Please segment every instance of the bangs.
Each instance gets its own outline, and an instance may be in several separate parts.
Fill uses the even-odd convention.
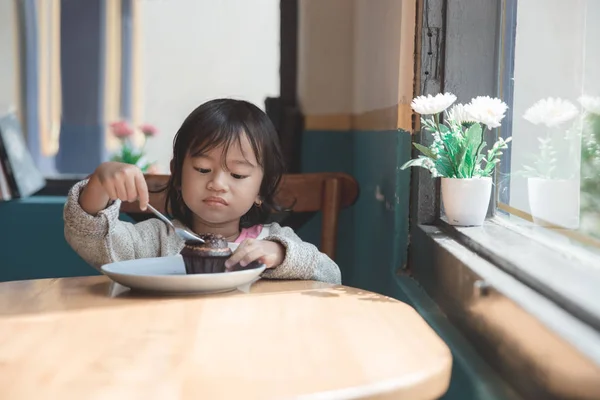
[[[207,131],[198,131],[196,135],[192,135],[192,140],[188,147],[190,156],[195,157],[201,156],[216,148],[223,147],[222,155],[223,167],[227,167],[226,162],[229,151],[232,146],[238,146],[245,160],[249,162],[248,155],[244,153],[241,141],[244,136],[248,139],[257,161],[260,167],[264,169],[262,153],[263,153],[261,144],[255,135],[246,127],[244,123],[229,123]]]

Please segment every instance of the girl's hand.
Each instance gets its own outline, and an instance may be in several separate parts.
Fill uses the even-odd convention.
[[[266,240],[246,239],[239,246],[230,258],[225,263],[226,268],[229,269],[239,263],[242,268],[255,261],[265,264],[267,268],[274,268],[278,266],[284,261],[285,255],[285,248],[280,244],[276,242]]]
[[[149,199],[149,195],[147,185],[142,172],[138,167],[134,165],[115,162],[105,162],[100,165],[91,176],[79,199],[80,204],[84,211],[92,215],[94,215],[105,208],[110,200],[115,200],[119,199],[123,201],[132,202],[138,200],[142,210],[146,209]]]

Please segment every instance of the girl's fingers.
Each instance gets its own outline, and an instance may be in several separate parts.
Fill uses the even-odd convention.
[[[225,263],[226,268],[229,268],[239,263],[253,248],[254,240],[249,239],[242,242],[235,251],[229,259]]]
[[[239,263],[242,267],[244,267],[257,260],[265,255],[263,249],[260,248],[256,248],[246,253]]]
[[[103,187],[110,199],[112,201],[116,200],[118,197],[114,184],[111,182],[104,182],[102,185]]]
[[[226,268],[230,268],[239,263],[244,256],[245,256],[246,252],[238,247],[236,250],[229,259],[226,260],[225,265]]]
[[[133,174],[126,174],[124,180],[124,184],[126,191],[127,198],[125,199],[129,202],[134,202],[138,197],[138,191],[136,188],[135,175]]]
[[[146,181],[142,173],[140,172],[135,174],[134,179],[137,190],[137,194],[139,201],[139,203],[141,210],[146,210],[147,206],[149,202],[149,193]]]
[[[115,180],[113,181],[118,199],[125,201],[127,200],[127,193],[124,181],[120,179],[121,180]]]

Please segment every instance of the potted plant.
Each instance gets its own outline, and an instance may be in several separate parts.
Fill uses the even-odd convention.
[[[145,147],[148,139],[156,136],[158,132],[155,126],[148,124],[143,124],[138,129],[142,132],[144,137],[142,146],[139,148],[135,146],[132,139],[135,132],[127,121],[121,120],[110,124],[112,134],[120,140],[121,146],[119,150],[111,156],[110,160],[130,164],[136,165],[145,173],[153,173],[157,170],[155,165],[147,160],[145,153]]]
[[[549,97],[538,101],[525,111],[523,118],[533,125],[531,132],[536,135],[538,150],[527,155],[529,160],[518,173],[527,179],[527,191],[530,210],[533,221],[536,225],[576,229],[579,225],[580,192],[579,171],[579,144],[581,140],[581,119],[576,119],[580,111],[573,103],[567,100]],[[574,120],[570,127],[564,128],[565,124]]]
[[[402,169],[415,166],[425,168],[430,171],[433,177],[441,177],[442,199],[446,216],[450,224],[462,226],[481,226],[486,216],[491,194],[492,180],[491,176],[502,155],[502,150],[506,149],[511,138],[506,139],[500,138],[488,149],[484,139],[485,129],[493,129],[499,127],[507,109],[507,105],[499,99],[482,96],[474,98],[466,105],[458,104],[448,109],[456,100],[456,96],[450,93],[415,97],[411,104],[412,109],[421,116],[421,122],[424,129],[433,135],[433,143],[428,147],[414,142],[414,146],[422,153],[418,158],[409,161],[403,165]],[[439,115],[443,113],[445,117],[442,124]]]

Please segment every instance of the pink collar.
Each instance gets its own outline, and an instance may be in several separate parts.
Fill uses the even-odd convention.
[[[249,228],[242,228],[242,229],[239,236],[238,237],[234,242],[235,243],[240,243],[247,239],[255,239],[260,235],[261,231],[262,233],[263,225],[258,224],[260,225],[256,225]]]

